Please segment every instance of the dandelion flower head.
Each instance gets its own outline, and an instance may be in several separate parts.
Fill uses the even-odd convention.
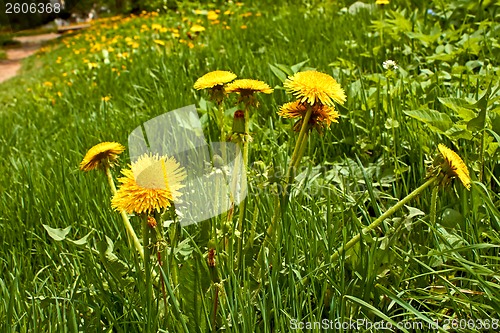
[[[112,207],[117,210],[129,213],[151,213],[154,211],[160,212],[162,208],[167,208],[171,206],[173,202],[178,200],[182,194],[179,190],[185,186],[181,183],[186,177],[186,172],[174,158],[168,158],[164,156],[145,154],[132,164],[131,168],[122,170],[123,177],[119,178],[120,187],[112,200]]]
[[[338,123],[338,119],[340,116],[333,106],[319,104],[312,106],[302,103],[298,101],[293,102],[285,103],[277,114],[285,118],[295,118],[304,117],[307,112],[308,108],[312,108],[311,119],[310,117],[309,123],[314,126],[319,130],[324,126],[328,127],[333,122]],[[295,130],[299,130],[302,124],[300,121],[295,125]]]
[[[441,169],[449,178],[453,178],[458,177],[464,186],[469,190],[471,186],[471,181],[468,169],[464,162],[458,154],[444,145],[439,143],[438,149],[444,161],[441,164]]]
[[[197,90],[214,88],[221,87],[225,84],[232,81],[237,77],[234,73],[227,71],[222,71],[216,70],[218,71],[213,71],[206,74],[201,77],[195,82],[194,87]]]
[[[113,166],[117,159],[119,155],[125,150],[124,146],[116,142],[103,142],[96,145],[89,149],[85,156],[80,164],[80,170],[85,171],[89,171],[104,166]]]
[[[269,94],[273,92],[273,90],[270,86],[263,82],[258,80],[248,79],[240,79],[233,82],[227,85],[226,90],[229,93],[234,92],[239,93],[242,95],[250,95],[254,93],[259,92]]]
[[[329,106],[334,106],[334,103],[345,104],[346,96],[344,91],[334,78],[327,74],[311,70],[296,73],[285,81],[284,86],[288,92],[296,96],[301,103],[307,103],[311,105],[319,103]]]

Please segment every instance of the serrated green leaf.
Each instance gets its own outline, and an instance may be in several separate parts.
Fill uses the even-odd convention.
[[[47,225],[43,224],[42,224],[45,229],[50,237],[56,241],[60,241],[64,240],[70,231],[71,230],[71,226],[69,226],[63,229],[59,228],[53,228]]]
[[[447,114],[441,113],[435,110],[429,109],[422,109],[420,110],[404,111],[405,114],[413,118],[425,123],[433,130],[441,134],[445,134],[445,132],[453,126],[453,123],[451,119]]]

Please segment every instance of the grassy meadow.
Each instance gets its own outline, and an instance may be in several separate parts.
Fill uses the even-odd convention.
[[[97,19],[88,30],[73,32],[46,46],[25,61],[22,74],[0,85],[0,332],[291,332],[359,332],[500,331],[500,66],[500,6],[495,1],[437,0],[426,2],[395,0],[384,6],[366,0],[367,8],[350,7],[352,1],[301,1],[285,2],[266,1],[179,3],[179,10]],[[270,94],[257,93],[258,106],[251,111],[247,200],[233,211],[184,228],[166,224],[162,216],[155,213],[165,261],[160,267],[153,246],[145,246],[145,261],[130,244],[120,214],[111,207],[111,193],[104,171],[81,172],[79,165],[89,148],[101,142],[115,141],[127,146],[128,134],[142,123],[171,110],[195,103],[207,139],[221,142],[217,106],[206,91],[192,88],[199,77],[214,70],[231,71],[240,78],[262,80],[275,90]],[[284,88],[284,82],[295,73],[314,69],[332,76],[346,92],[345,104],[335,104],[339,122],[308,132],[301,147],[303,153],[290,177],[286,177],[300,133],[293,130],[296,120],[278,116],[281,105],[296,99]],[[443,169],[439,143],[457,152],[470,174],[470,189]],[[231,133],[234,112],[245,107],[236,94],[228,94],[223,102],[225,133]],[[126,150],[112,172],[115,182],[130,161]],[[141,240],[145,218],[131,214],[130,222]],[[337,251],[357,237],[345,251]]]

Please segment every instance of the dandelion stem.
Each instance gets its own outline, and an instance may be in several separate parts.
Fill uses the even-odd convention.
[[[152,321],[152,289],[151,268],[151,264],[150,259],[151,251],[149,246],[150,242],[150,227],[148,223],[147,215],[144,215],[143,228],[143,234],[144,254],[145,258],[144,262],[145,278],[146,296],[145,294],[146,302],[146,323],[145,332],[150,332],[151,328],[150,325]]]
[[[242,258],[242,245],[243,241],[244,225],[246,209],[247,198],[245,197],[240,204],[239,210],[238,221],[238,228],[239,236],[237,240],[238,241],[237,250],[237,265],[238,269],[241,268]],[[243,169],[245,173],[248,166],[249,155],[250,127],[250,106],[247,104],[245,104],[244,117],[245,115],[245,139],[243,142]],[[242,187],[246,183],[241,181],[242,186],[241,193],[247,189]]]
[[[129,237],[129,241],[131,241],[143,260],[144,262],[145,257],[143,247],[140,242],[140,241],[131,224],[128,216],[125,211],[121,211],[120,215],[121,215],[125,228]],[[111,172],[109,167],[106,167],[105,170],[106,176],[113,195],[115,195],[117,191],[114,182]]]
[[[383,214],[369,225],[361,230],[362,231],[355,236],[344,245],[339,248],[330,258],[332,262],[336,261],[343,254],[352,247],[360,241],[361,235],[365,235],[374,229],[378,226],[387,218],[393,214],[409,201],[416,197],[428,187],[434,183],[438,176],[434,176],[428,180],[423,184],[393,206],[389,209]]]
[[[283,187],[283,192],[281,209],[283,213],[286,209],[288,201],[291,184],[292,183],[296,173],[296,170],[299,165],[304,152],[307,140],[308,135],[307,134],[310,127],[309,125],[309,121],[312,114],[312,108],[308,106],[308,110],[302,120],[302,124],[300,132],[290,161],[285,180],[285,183]]]
[[[430,215],[430,224],[433,228],[435,226],[436,222],[436,216],[437,200],[437,196],[439,188],[439,186],[434,186],[434,187],[432,191],[431,202]]]
[[[263,253],[263,249],[272,241],[277,248],[277,241],[280,237],[280,234],[277,238],[277,226],[282,215],[285,212],[291,186],[294,177],[298,166],[305,150],[308,135],[307,135],[309,128],[309,121],[312,114],[312,108],[309,107],[305,115],[302,120],[302,124],[292,156],[290,160],[289,165],[283,186],[283,192],[280,200],[280,193],[276,194],[273,217],[267,231],[258,255],[259,260]],[[271,254],[271,262],[274,262],[274,250]]]
[[[174,220],[173,225],[170,227],[172,228],[171,233],[171,240],[170,263],[170,269],[172,273],[172,281],[175,289],[177,290],[178,284],[178,269],[177,262],[175,256],[175,249],[177,246],[180,234],[180,224],[178,221]]]
[[[218,104],[218,114],[220,130],[220,141],[222,145],[221,148],[222,157],[223,161],[227,161],[227,155],[225,142],[226,142],[224,127],[224,110],[223,106],[222,101]]]

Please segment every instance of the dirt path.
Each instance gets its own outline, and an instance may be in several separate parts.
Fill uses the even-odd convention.
[[[21,43],[21,45],[19,48],[11,49],[6,50],[7,55],[7,59],[0,61],[0,83],[1,83],[15,76],[20,68],[22,59],[23,59],[35,53],[40,47],[44,42],[57,38],[61,35],[60,34],[50,33],[51,34],[46,34],[31,36],[19,37],[13,38]]]

